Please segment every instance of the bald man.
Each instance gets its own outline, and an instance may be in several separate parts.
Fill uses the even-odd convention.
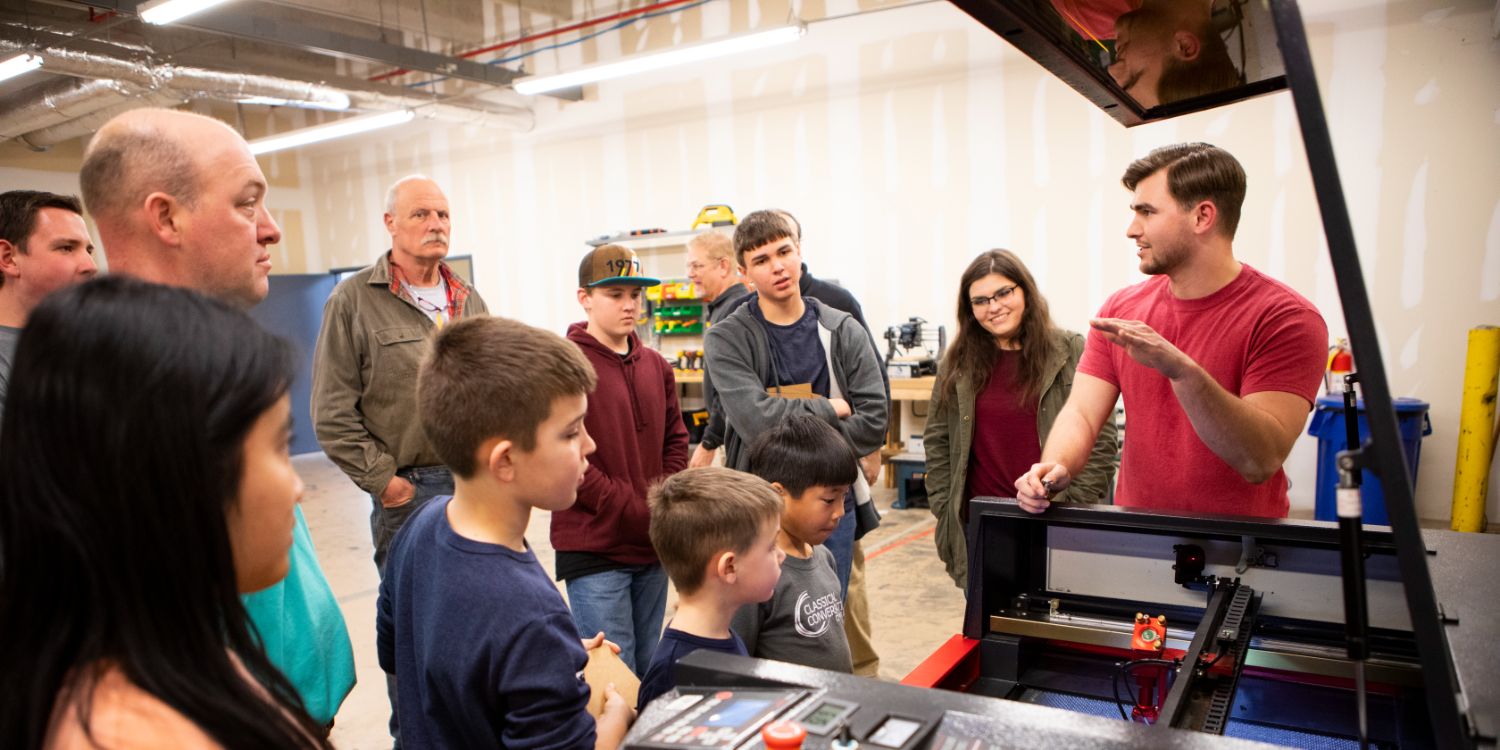
[[[280,230],[266,208],[267,181],[244,139],[227,125],[212,118],[174,110],[140,109],[117,116],[100,129],[89,146],[80,176],[85,203],[94,218],[111,271],[129,274],[149,281],[193,288],[248,309],[266,297],[271,261],[268,247],[280,241]]]
[[[248,309],[267,296],[270,258],[267,246],[279,241],[281,232],[265,207],[267,181],[242,137],[219,120],[174,110],[137,109],[113,118],[98,131],[86,149],[80,180],[86,206],[95,219],[110,271],[169,285],[191,288]],[[297,688],[311,716],[329,725],[355,680],[352,648],[343,616],[319,564],[302,512],[298,505],[288,576],[275,586],[241,597],[270,659]]]

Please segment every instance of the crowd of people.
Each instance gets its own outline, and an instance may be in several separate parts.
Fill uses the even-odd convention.
[[[391,185],[384,208],[391,248],[337,286],[326,306],[313,362],[312,425],[326,454],[369,498],[379,588],[376,631],[395,747],[616,747],[644,705],[672,689],[675,660],[702,648],[866,675],[874,673],[859,537],[879,523],[870,495],[889,421],[889,380],[858,304],[844,288],[812,278],[802,258],[802,226],[784,210],[753,211],[730,234],[706,233],[691,243],[687,271],[709,301],[705,389],[711,427],[692,452],[672,368],[634,332],[652,279],[629,248],[603,244],[580,259],[576,296],[585,318],[561,335],[490,314],[480,294],[448,267],[448,199],[433,180],[413,175]],[[278,228],[266,208],[267,182],[240,135],[220,121],[184,112],[144,109],[117,116],[92,138],[80,174],[84,201],[37,191],[10,191],[0,202],[0,739],[11,748],[327,747],[335,715],[356,680],[350,639],[298,506],[303,488],[289,457],[294,352],[245,313],[265,297]],[[997,249],[977,256],[959,280],[957,339],[942,362],[925,437],[938,552],[961,587],[965,580],[963,530],[972,496],[1013,497],[1034,513],[1056,502],[1105,502],[1116,467],[1114,401],[1123,394],[1132,425],[1112,502],[1132,507],[1191,508],[1269,516],[1286,515],[1284,460],[1320,383],[1326,330],[1315,309],[1288,288],[1234,259],[1231,246],[1246,177],[1231,155],[1209,145],[1160,148],[1126,170],[1145,281],[1111,296],[1086,336],[1055,327],[1036,281],[1015,253]],[[610,684],[596,718],[583,672],[593,649],[608,649],[642,680],[634,707]],[[533,509],[549,512],[556,570],[545,571],[524,536]],[[86,208],[108,253],[108,276],[97,276]],[[679,602],[667,621],[668,581]]]

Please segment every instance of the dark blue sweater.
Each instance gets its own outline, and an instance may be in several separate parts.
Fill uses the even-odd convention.
[[[748,656],[745,645],[738,636],[731,631],[730,639],[713,639],[696,636],[669,627],[665,630],[639,686],[637,710],[642,710],[650,701],[676,687],[674,665],[680,658],[700,649],[712,650],[744,656]]]
[[[581,675],[587,659],[567,606],[533,554],[460,537],[452,528],[445,513],[452,497],[438,497],[410,518],[391,545],[377,606],[377,642],[381,669],[396,675],[402,746],[407,750],[437,748],[593,748],[596,722],[585,711],[590,692]]]

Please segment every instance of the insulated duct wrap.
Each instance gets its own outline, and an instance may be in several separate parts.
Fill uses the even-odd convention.
[[[413,108],[421,118],[524,132],[534,127],[534,112],[530,107],[482,102],[469,106],[439,103],[426,99],[360,90],[346,90],[321,84],[271,76],[156,64],[149,59],[130,59],[60,48],[35,50],[0,41],[0,54],[20,49],[42,56],[44,72],[94,80],[62,82],[48,89],[41,98],[0,114],[0,141],[26,136],[23,140],[32,148],[42,148],[91,133],[116,113],[147,106],[172,106],[194,97],[238,101],[254,97],[285,101],[291,105],[336,110],[352,107],[375,111]]]
[[[17,137],[20,142],[35,150],[43,150],[59,143],[93,133],[105,123],[117,115],[130,110],[148,107],[172,107],[185,103],[188,99],[180,94],[164,93],[155,93],[132,99],[95,111],[78,118],[48,127],[34,130]]]
[[[31,131],[65,122],[130,100],[148,92],[146,88],[115,80],[91,80],[85,81],[63,80],[47,88],[36,100],[16,107],[0,116],[0,140],[6,140]]]

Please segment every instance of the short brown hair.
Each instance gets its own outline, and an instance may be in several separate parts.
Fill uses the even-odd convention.
[[[461,478],[473,477],[477,469],[476,452],[485,441],[498,437],[512,440],[523,452],[535,448],[537,427],[548,418],[555,399],[592,392],[596,384],[595,371],[577,347],[554,333],[505,318],[484,316],[464,319],[446,326],[437,334],[422,365],[417,384],[421,424],[438,457]]]
[[[680,593],[692,594],[703,585],[707,565],[716,554],[726,551],[742,554],[749,549],[768,521],[779,521],[783,509],[780,497],[766,481],[750,474],[721,467],[704,467],[684,470],[651,487],[648,499],[650,506],[650,539],[669,577]]]
[[[1247,188],[1246,174],[1240,163],[1228,152],[1210,144],[1200,142],[1164,146],[1131,163],[1121,178],[1126,189],[1134,191],[1139,183],[1162,169],[1167,169],[1168,191],[1183,210],[1189,210],[1197,203],[1204,200],[1212,201],[1219,212],[1218,224],[1227,237],[1234,238]]]
[[[735,229],[733,239],[736,263],[741,267],[745,266],[744,257],[746,253],[771,242],[789,238],[798,243],[799,233],[785,213],[778,210],[760,210],[751,213],[742,219]]]
[[[43,208],[56,208],[82,215],[82,209],[76,197],[32,190],[14,190],[0,193],[0,239],[8,242],[24,255],[29,252],[26,242],[35,230],[37,216]],[[4,277],[0,275],[0,288],[4,283]]]

